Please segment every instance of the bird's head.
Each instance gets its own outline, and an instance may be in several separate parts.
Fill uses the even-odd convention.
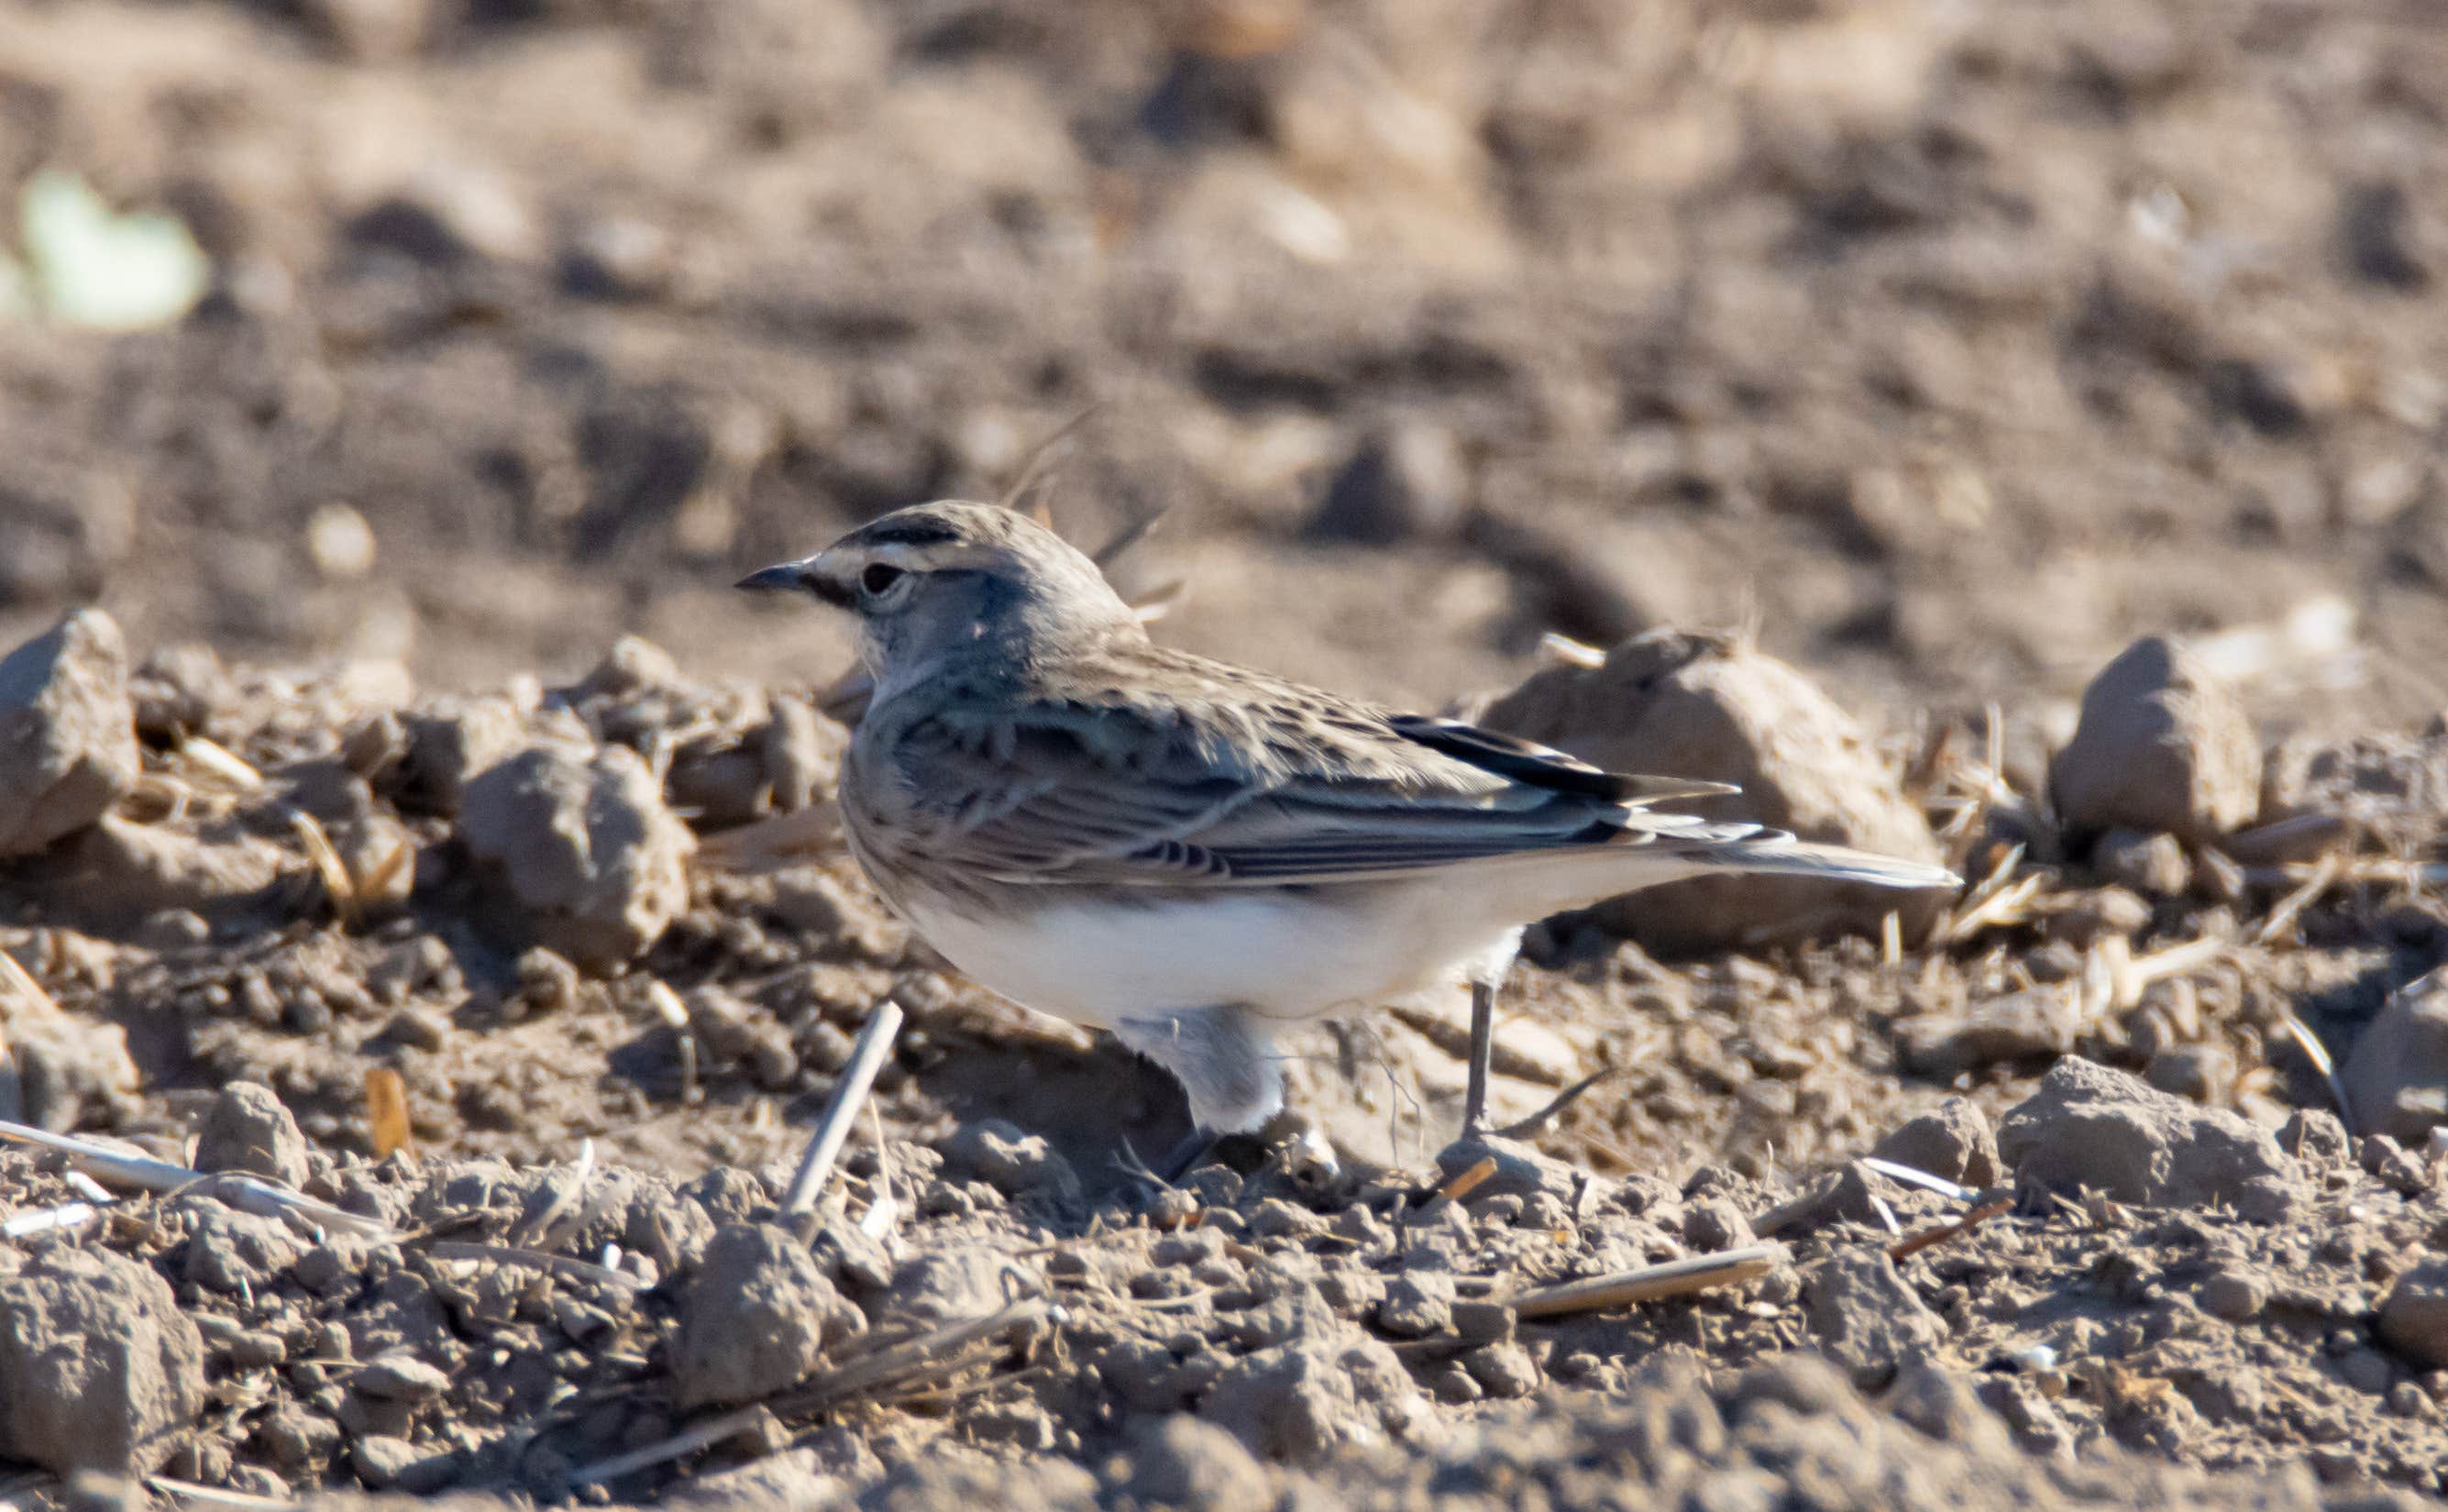
[[[1138,622],[1089,558],[1023,513],[999,505],[944,501],[901,508],[860,526],[813,557],[771,566],[739,582],[743,590],[801,592],[855,614],[861,622],[862,656],[882,695],[938,672],[951,659],[990,648],[998,654],[1030,656],[1073,641],[1119,632],[1138,635]]]

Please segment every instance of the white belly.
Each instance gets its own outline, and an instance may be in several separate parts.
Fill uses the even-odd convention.
[[[1096,1028],[1169,1010],[1240,1004],[1269,1018],[1304,1019],[1367,1008],[1453,986],[1469,975],[1500,973],[1518,945],[1520,931],[1409,893],[1396,909],[1384,894],[1294,897],[1251,889],[1124,907],[1056,897],[1031,913],[977,921],[953,914],[929,902],[911,906],[911,921],[932,946],[973,980],[1028,1007]]]

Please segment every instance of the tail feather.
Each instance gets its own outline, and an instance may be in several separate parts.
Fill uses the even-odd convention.
[[[1912,890],[1930,890],[1960,887],[1960,877],[1943,867],[1830,845],[1804,842],[1787,832],[1727,825],[1706,837],[1706,844],[1676,846],[1677,853],[1693,864],[1697,874],[1712,871],[1800,876]],[[1750,833],[1726,833],[1730,830],[1750,830]]]

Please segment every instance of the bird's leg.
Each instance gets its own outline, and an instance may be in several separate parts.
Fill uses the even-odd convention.
[[[1204,1129],[1194,1126],[1190,1133],[1167,1155],[1155,1173],[1168,1184],[1177,1184],[1210,1157],[1220,1142],[1220,1137],[1210,1133]]]
[[[1283,1107],[1282,1074],[1266,1023],[1236,1005],[1218,1005],[1120,1021],[1113,1028],[1123,1043],[1164,1067],[1181,1083],[1188,1098],[1194,1132],[1169,1155],[1157,1173],[1170,1182],[1188,1172],[1225,1136],[1258,1130]]]
[[[1471,1013],[1469,1056],[1462,1134],[1463,1139],[1475,1139],[1483,1135],[1491,1063],[1495,983],[1474,979],[1471,985]]]

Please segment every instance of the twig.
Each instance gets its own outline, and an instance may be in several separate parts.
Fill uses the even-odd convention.
[[[1411,1219],[1423,1219],[1442,1212],[1453,1203],[1461,1201],[1496,1174],[1500,1164],[1494,1156],[1487,1156],[1449,1177],[1433,1190],[1428,1200],[1407,1217]]]
[[[309,856],[344,928],[354,932],[362,919],[362,909],[354,879],[317,818],[304,810],[292,808],[286,813],[290,823]]]
[[[61,1135],[20,1123],[0,1121],[0,1139],[65,1152],[91,1175],[142,1190],[165,1194],[200,1187],[239,1210],[269,1217],[292,1212],[320,1226],[379,1238],[397,1238],[397,1233],[389,1224],[303,1196],[257,1177],[229,1173],[207,1173],[116,1150],[76,1136]]]
[[[2214,936],[2204,937],[2136,958],[2132,963],[2132,981],[2136,990],[2159,980],[2184,975],[2227,954],[2230,948],[2229,942]]]
[[[2356,1121],[2355,1114],[2343,1083],[2336,1072],[2334,1062],[2325,1045],[2291,1010],[2282,1010],[2281,1023],[2305,1057],[2321,1074],[2338,1108],[2342,1122],[2350,1136],[2355,1133]]]
[[[649,1285],[639,1277],[613,1268],[578,1258],[516,1245],[501,1245],[473,1241],[434,1240],[421,1247],[434,1258],[530,1265],[573,1278],[617,1287],[633,1292],[647,1290]]]
[[[2013,1205],[2012,1198],[2000,1198],[1975,1208],[1958,1220],[1918,1233],[1889,1247],[1888,1254],[1891,1261],[1901,1261],[1922,1250],[1953,1238],[1990,1219],[2009,1212]]]
[[[1963,1203],[1971,1202],[1977,1195],[1959,1183],[1923,1170],[1876,1157],[1860,1157],[1858,1162],[1882,1175],[1908,1185],[1918,1186]]]
[[[2339,855],[2334,852],[2321,857],[2307,877],[2275,905],[2254,934],[2253,943],[2258,946],[2270,946],[2285,935],[2294,926],[2299,915],[2333,885],[2342,871]]]
[[[20,1213],[0,1223],[0,1237],[21,1238],[46,1233],[64,1232],[82,1227],[100,1216],[99,1206],[80,1199],[49,1208]]]
[[[872,1238],[882,1239],[891,1231],[899,1216],[899,1203],[894,1192],[889,1143],[879,1106],[870,1098],[867,1104],[875,1143],[877,1164],[876,1192],[858,1225],[862,1233]]]
[[[372,1147],[377,1161],[411,1145],[412,1126],[408,1105],[404,1080],[396,1069],[387,1066],[372,1066],[364,1072],[364,1089]]]
[[[806,1237],[813,1235],[814,1206],[858,1113],[891,1048],[904,1016],[896,1002],[886,998],[873,1011],[853,1045],[851,1056],[837,1079],[780,1210]]]
[[[1489,1132],[1501,1138],[1525,1140],[1543,1131],[1549,1123],[1598,1084],[1615,1077],[1627,1068],[1606,1067],[1588,1075],[1564,1089],[1541,1107],[1525,1118]]]
[[[264,779],[256,768],[215,741],[201,736],[190,736],[182,741],[178,749],[179,756],[235,789],[243,792],[257,791],[264,786]]]
[[[701,1098],[698,1048],[687,1007],[677,993],[660,978],[649,978],[644,994],[655,1013],[676,1035],[679,1047],[682,1083],[681,1102],[695,1105]]]
[[[0,948],[0,975],[37,1010],[50,1017],[63,1019],[67,1017],[56,1001],[12,952]]]
[[[985,1316],[960,1320],[897,1345],[874,1351],[818,1375],[775,1403],[776,1410],[795,1415],[832,1407],[864,1391],[902,1380],[914,1373],[929,1373],[969,1362],[955,1360],[956,1351],[1017,1330],[1042,1328],[1054,1317],[1054,1310],[1044,1298],[1025,1298]]]
[[[1757,1245],[1530,1290],[1510,1299],[1517,1317],[1528,1318],[1596,1311],[1703,1292],[1752,1281],[1787,1260],[1789,1253],[1780,1244]]]
[[[709,1448],[755,1426],[770,1410],[761,1404],[751,1404],[712,1417],[659,1443],[570,1470],[565,1477],[566,1483],[574,1487],[604,1482]]]
[[[1606,654],[1603,649],[1554,631],[1541,634],[1539,650],[1541,660],[1553,665],[1593,670],[1604,664]]]
[[[145,1483],[156,1490],[191,1502],[214,1505],[256,1509],[292,1509],[301,1505],[296,1501],[208,1486],[158,1475],[145,1476]]]

